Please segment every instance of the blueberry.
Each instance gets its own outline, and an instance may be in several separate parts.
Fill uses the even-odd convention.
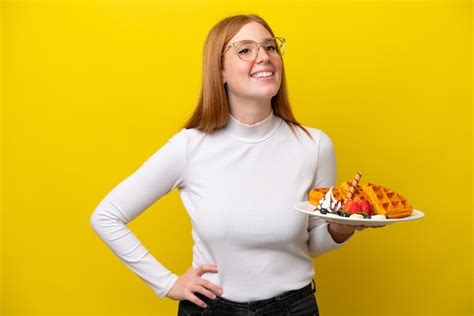
[[[327,214],[328,212],[329,211],[325,208],[321,208],[320,211],[321,214]]]

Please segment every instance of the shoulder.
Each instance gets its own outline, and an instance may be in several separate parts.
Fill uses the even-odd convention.
[[[209,136],[209,133],[204,132],[195,128],[182,128],[180,131],[173,136],[177,138],[180,144],[186,147],[186,150],[188,155],[194,151],[202,143],[205,138]]]
[[[324,131],[320,129],[314,127],[303,125],[300,126],[307,130],[310,135],[311,135],[312,139],[303,131],[303,129],[297,126],[294,126],[299,139],[300,139],[305,143],[311,142],[313,143],[318,147],[332,147],[332,141],[328,134]]]
[[[183,143],[184,142],[188,143],[193,140],[199,138],[203,137],[207,134],[206,133],[194,128],[189,129],[185,128],[181,128],[178,132],[176,132],[171,136],[170,140],[175,140],[175,141]]]
[[[188,140],[188,134],[186,131],[186,129],[182,128],[182,129],[177,132],[176,132],[173,134],[168,138],[168,142],[173,144],[178,145],[187,146]]]
[[[191,139],[202,137],[204,137],[207,133],[204,132],[195,128],[182,128],[179,133],[182,133],[186,135],[186,137],[190,138]]]
[[[190,145],[199,143],[203,139],[209,134],[195,128],[189,128],[191,129],[183,128],[177,133],[183,136],[181,136],[181,137],[186,139],[188,146]]]

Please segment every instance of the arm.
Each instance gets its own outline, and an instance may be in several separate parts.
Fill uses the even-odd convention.
[[[335,242],[340,243],[342,243],[348,239],[353,235],[355,231],[354,226],[348,225],[343,225],[332,223],[328,223],[328,229],[329,233]]]
[[[121,261],[151,287],[156,294],[162,299],[171,288],[178,277],[157,261],[136,237],[126,224],[131,221],[143,212],[156,201],[176,187],[182,186],[186,164],[187,136],[184,129],[175,135],[146,161],[131,175],[115,187],[97,206],[90,219],[90,224],[98,235]]]
[[[347,234],[336,224],[329,224],[322,219],[315,216],[310,216],[309,221],[308,230],[310,235],[309,242],[309,249],[310,253],[314,258],[327,252],[338,248],[353,235],[353,231],[351,234]],[[319,130],[319,146],[315,179],[313,187],[329,187],[336,184],[337,169],[336,160],[333,145],[331,140],[326,134]]]

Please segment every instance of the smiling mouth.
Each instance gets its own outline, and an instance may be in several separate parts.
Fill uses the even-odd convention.
[[[259,79],[270,78],[274,76],[274,72],[258,72],[256,73],[251,75],[252,78]]]

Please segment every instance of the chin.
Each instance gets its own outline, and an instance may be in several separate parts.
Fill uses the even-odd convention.
[[[278,89],[273,89],[273,90],[266,92],[260,94],[260,97],[265,98],[271,98],[278,94]]]
[[[252,94],[256,97],[263,97],[270,98],[274,96],[278,93],[279,89],[280,88],[275,86],[273,87],[260,87],[260,89],[255,89]]]

